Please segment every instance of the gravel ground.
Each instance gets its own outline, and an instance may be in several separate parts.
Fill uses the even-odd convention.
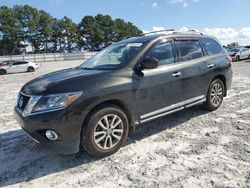
[[[232,88],[219,109],[214,112],[208,112],[197,106],[148,123],[138,127],[136,133],[130,135],[125,146],[114,155],[101,159],[94,158],[85,153],[79,157],[72,155],[65,156],[53,154],[32,141],[20,128],[13,117],[13,108],[17,94],[23,84],[35,77],[56,70],[79,65],[80,61],[68,62],[59,62],[43,63],[40,69],[36,72],[5,75],[0,77],[0,94],[1,98],[0,105],[0,186],[27,187],[108,187],[193,187],[250,187],[250,61],[244,61],[237,63],[233,63],[234,79]]]

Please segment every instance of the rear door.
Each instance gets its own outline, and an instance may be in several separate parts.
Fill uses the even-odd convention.
[[[143,76],[135,75],[134,81],[135,85],[135,90],[137,109],[138,113],[141,122],[145,122],[156,117],[161,115],[167,112],[175,110],[179,108],[183,99],[183,85],[182,83],[183,79],[181,73],[181,67],[175,63],[175,58],[173,45],[173,41],[164,41],[166,42],[161,42],[152,47],[146,54],[144,57],[150,57],[155,58],[159,61],[159,65],[157,68],[148,70],[143,70]]]
[[[28,62],[26,61],[20,61],[19,68],[20,68],[20,72],[27,72],[28,66]]]
[[[249,56],[249,49],[245,48],[242,48],[241,51],[240,55],[240,59],[247,59]]]
[[[179,61],[183,66],[183,74],[184,80],[183,84],[184,90],[184,97],[187,105],[193,103],[205,100],[209,85],[211,81],[215,76],[215,72],[221,60],[221,54],[222,49],[218,43],[214,40],[209,38],[204,38],[198,39],[178,40],[175,42],[178,56],[179,57]]]
[[[211,63],[211,68],[208,68],[209,64],[206,57],[204,56],[205,54],[200,43],[198,39],[193,38],[191,39],[177,39],[175,42],[178,58],[179,63],[183,65],[183,77],[184,81],[183,82],[185,103],[186,105],[200,101],[205,99],[205,94],[207,90],[208,86],[208,75],[209,73],[213,68]]]

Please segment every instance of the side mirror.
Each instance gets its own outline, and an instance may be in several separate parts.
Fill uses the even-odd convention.
[[[141,70],[146,69],[153,69],[158,67],[158,66],[159,61],[155,58],[147,57],[143,59],[140,64],[141,68]]]

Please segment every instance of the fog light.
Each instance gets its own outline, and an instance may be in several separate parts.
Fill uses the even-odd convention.
[[[45,133],[46,137],[50,140],[55,141],[53,140],[57,140],[58,136],[56,132],[55,131],[47,130]]]

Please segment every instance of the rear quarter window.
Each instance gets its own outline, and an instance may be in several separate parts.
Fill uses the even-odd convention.
[[[206,51],[208,55],[210,55],[219,54],[222,50],[221,46],[214,40],[209,38],[201,38],[200,41],[202,45]]]

